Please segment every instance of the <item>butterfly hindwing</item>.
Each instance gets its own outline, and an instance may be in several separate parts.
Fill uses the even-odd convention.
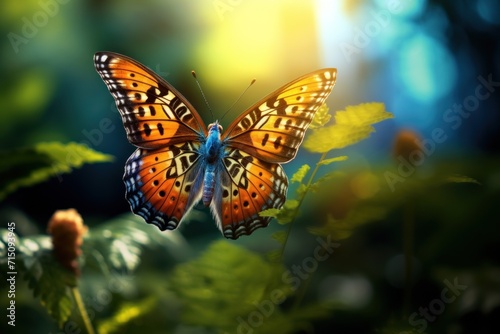
[[[162,230],[175,229],[189,210],[201,197],[203,174],[203,163],[196,144],[192,142],[181,143],[154,150],[138,149],[133,153],[126,163],[125,168],[124,180],[126,187],[126,197],[130,204],[132,211],[144,218],[147,223],[153,224]]]
[[[128,140],[137,147],[146,148],[156,148],[186,141],[198,139],[200,135],[206,135],[205,125],[198,114],[188,101],[174,88],[162,78],[146,67],[134,60],[126,56],[110,52],[97,52],[94,57],[94,61],[97,71],[107,86],[115,101],[127,133]]]
[[[258,228],[267,226],[272,218],[259,216],[259,212],[271,208],[280,208],[285,201],[288,182],[283,168],[278,164],[268,163],[251,156],[245,152],[235,148],[228,148],[220,166],[220,184],[214,195],[211,206],[219,228],[226,238],[236,239],[242,235],[248,235]]]
[[[317,109],[323,104],[333,88],[336,78],[336,69],[326,68],[301,77],[280,88],[255,104],[234,121],[228,128],[224,136],[229,146],[235,147],[263,160],[276,163],[282,163],[287,162],[294,158],[299,146],[303,140],[306,131]]]

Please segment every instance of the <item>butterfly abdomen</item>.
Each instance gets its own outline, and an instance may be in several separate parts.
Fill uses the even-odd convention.
[[[205,206],[209,206],[212,200],[214,192],[215,186],[215,166],[213,165],[207,165],[207,167],[205,171],[203,187],[202,198],[203,203]]]

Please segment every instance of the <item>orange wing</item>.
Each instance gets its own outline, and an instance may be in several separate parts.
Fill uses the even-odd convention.
[[[130,204],[132,211],[144,218],[147,223],[156,225],[160,230],[175,229],[180,223],[192,206],[198,202],[201,197],[203,178],[203,166],[202,159],[199,153],[199,142],[187,142],[182,144],[171,145],[163,148],[153,150],[137,149],[126,162],[123,180],[126,186],[126,197]]]
[[[287,177],[281,165],[265,162],[254,157],[245,152],[235,148],[231,148],[226,151],[220,171],[220,183],[212,201],[211,208],[219,228],[226,238],[236,239],[242,235],[250,235],[255,229],[267,226],[272,218],[259,216],[260,211],[271,208],[281,208],[285,201],[288,184]]]
[[[287,162],[294,158],[300,145],[317,109],[323,104],[333,89],[336,79],[336,68],[326,68],[307,74],[276,90],[252,106],[232,123],[224,134],[224,139],[229,147],[238,148],[253,156],[268,162],[279,163]]]
[[[179,92],[163,79],[152,71],[138,62],[126,56],[110,52],[99,52],[94,55],[94,63],[97,71],[107,86],[114,98],[126,130],[128,139],[133,145],[143,148],[156,148],[192,140],[198,140],[207,133],[204,123],[194,108]]]

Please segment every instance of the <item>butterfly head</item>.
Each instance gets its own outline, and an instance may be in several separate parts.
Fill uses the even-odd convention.
[[[215,121],[215,122],[208,125],[208,132],[209,136],[218,134],[220,138],[220,136],[223,130],[222,126],[220,125],[218,121]]]
[[[216,121],[213,123],[209,124],[208,129],[208,134],[206,142],[206,146],[207,154],[206,158],[208,163],[213,163],[219,158],[221,146],[221,140],[222,126]]]

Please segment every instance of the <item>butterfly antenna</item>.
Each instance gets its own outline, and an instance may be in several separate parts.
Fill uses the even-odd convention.
[[[222,116],[220,120],[222,120],[234,106],[238,103],[241,98],[247,91],[256,81],[256,79],[254,78],[247,87],[240,95],[236,100],[228,109]]]
[[[212,115],[212,118],[215,119],[215,117],[211,108],[205,95],[197,78],[195,71],[193,70],[191,73],[195,80],[197,84],[203,98],[209,110]]]

